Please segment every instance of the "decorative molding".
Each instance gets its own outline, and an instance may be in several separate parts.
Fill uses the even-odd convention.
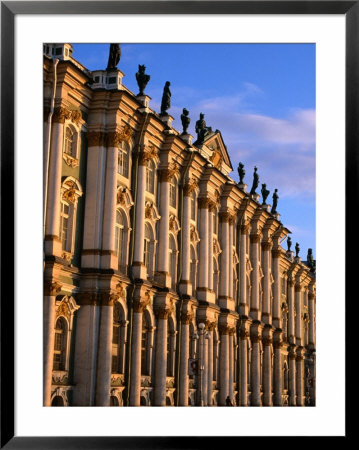
[[[66,153],[63,153],[63,158],[66,164],[72,168],[74,168],[78,166],[79,164],[79,160]]]
[[[64,316],[69,322],[70,320],[71,312],[67,301],[65,297],[61,302],[56,311],[56,318],[60,317],[58,316]]]
[[[223,157],[221,153],[217,150],[214,150],[212,154],[209,159],[212,163],[217,169],[220,169],[223,161]]]

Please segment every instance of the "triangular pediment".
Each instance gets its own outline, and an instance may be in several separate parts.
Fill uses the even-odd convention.
[[[224,169],[224,172],[228,173],[232,171],[233,169],[228,153],[227,148],[224,142],[220,131],[216,130],[215,132],[204,139],[203,145],[206,146],[210,153],[209,158],[213,165],[220,170]]]

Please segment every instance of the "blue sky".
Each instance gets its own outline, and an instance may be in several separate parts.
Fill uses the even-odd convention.
[[[181,132],[180,115],[184,106],[190,111],[191,124],[188,131],[195,137],[194,127],[200,112],[204,112],[207,125],[220,130],[227,147],[234,169],[231,175],[237,182],[238,178],[236,167],[241,160],[246,170],[245,182],[251,187],[254,164],[258,167],[260,187],[265,182],[270,192],[267,202],[271,201],[274,188],[278,189],[279,198],[278,207],[282,223],[292,231],[292,251],[296,242],[300,243],[300,255],[305,261],[308,248],[312,248],[315,257],[315,44],[121,44],[122,55],[118,68],[126,74],[122,82],[135,94],[139,93],[135,77],[139,64],[146,64],[146,71],[151,77],[145,91],[151,98],[150,107],[159,113],[162,93],[165,82],[170,80],[172,95],[170,113],[175,119],[172,126]],[[107,65],[109,44],[74,44],[73,57],[90,70],[105,69]]]

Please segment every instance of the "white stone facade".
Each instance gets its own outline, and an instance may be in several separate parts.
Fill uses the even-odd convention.
[[[148,96],[136,97],[120,82],[115,89],[93,83],[90,72],[70,56],[55,62],[50,50],[44,57],[44,203],[45,207],[44,334],[44,406],[225,406],[229,398],[234,406],[315,406],[315,276],[307,265],[280,246],[290,231],[253,196],[246,193],[246,186],[236,184],[229,176],[232,166],[220,132],[214,132],[201,145],[191,144],[191,136],[181,134],[170,126],[170,116],[162,117],[150,109]]]

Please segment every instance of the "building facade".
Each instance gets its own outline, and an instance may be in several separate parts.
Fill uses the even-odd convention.
[[[249,194],[245,183],[237,184],[229,175],[232,170],[231,162],[220,132],[210,130],[203,139],[192,143],[192,136],[173,129],[171,115],[155,113],[149,106],[150,98],[144,93],[136,96],[122,84],[123,73],[116,68],[91,72],[73,58],[71,44],[45,44],[44,52],[44,406],[226,406],[230,402],[235,406],[315,406],[315,308],[316,284],[313,270],[290,251],[280,246],[290,232],[280,221],[279,213],[271,213],[270,206],[261,204],[258,194]]]

